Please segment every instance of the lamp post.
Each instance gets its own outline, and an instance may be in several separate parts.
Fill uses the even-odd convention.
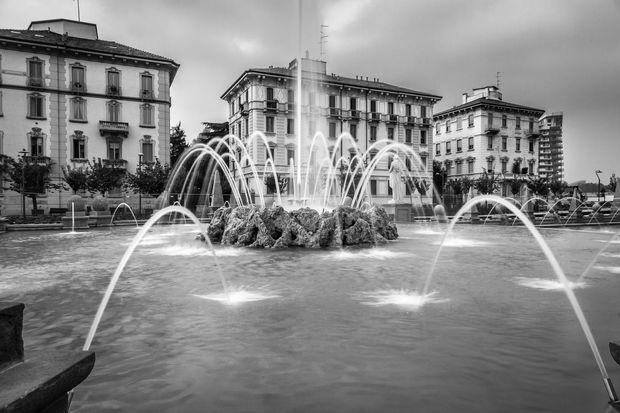
[[[29,153],[26,149],[22,149],[22,151],[17,152],[21,155],[22,161],[22,175],[21,183],[22,205],[22,213],[24,219],[26,215],[25,200],[25,172],[26,160],[25,156]]]
[[[139,157],[138,164],[138,178],[139,186],[138,184],[139,194],[139,205],[138,212],[139,216],[141,215],[142,211],[142,206],[141,187],[142,183],[141,178],[141,166],[143,162],[143,153],[139,153],[138,156]]]
[[[597,191],[597,199],[599,203],[600,201],[600,196],[601,192],[600,183],[600,178],[598,174],[603,172],[600,170],[596,170],[595,173],[597,177],[598,182]]]

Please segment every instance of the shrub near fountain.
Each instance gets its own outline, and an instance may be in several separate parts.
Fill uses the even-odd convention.
[[[78,195],[74,195],[67,200],[67,211],[65,217],[62,217],[63,229],[89,229],[89,218],[86,214],[86,200]]]
[[[111,215],[108,207],[108,203],[107,199],[100,196],[96,196],[92,202],[91,207],[90,217],[89,224],[96,226],[106,226],[110,224],[111,220]]]

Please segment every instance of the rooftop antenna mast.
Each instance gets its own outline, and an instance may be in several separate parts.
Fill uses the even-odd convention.
[[[324,30],[330,26],[322,24],[320,26],[320,43],[319,41],[320,47],[320,59],[325,61],[324,57],[326,57],[325,44],[326,46],[328,36]]]
[[[77,9],[78,21],[81,21],[80,12],[80,0],[73,0],[77,2]]]
[[[501,82],[500,81],[501,72],[497,71],[499,72],[496,72],[496,86],[499,90]]]

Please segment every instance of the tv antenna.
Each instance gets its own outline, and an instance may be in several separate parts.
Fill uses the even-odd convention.
[[[501,82],[500,80],[501,72],[497,71],[499,72],[496,72],[496,86],[499,90]]]
[[[325,46],[328,41],[326,39],[329,37],[326,33],[325,29],[329,27],[328,25],[321,24],[320,27],[320,43],[319,41],[320,47],[320,59],[323,60],[327,53],[326,54]]]

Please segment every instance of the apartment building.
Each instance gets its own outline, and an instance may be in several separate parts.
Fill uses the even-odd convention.
[[[554,112],[550,113],[546,113],[540,118],[539,123],[540,138],[539,141],[539,167],[538,172],[540,176],[552,180],[557,180],[562,181],[564,177],[563,144],[562,134],[563,112]]]
[[[16,158],[23,155],[28,162],[52,163],[51,181],[62,181],[61,167],[82,167],[89,159],[100,158],[106,166],[126,168],[134,173],[140,159],[149,163],[157,158],[163,163],[169,162],[170,107],[170,88],[179,67],[173,60],[112,41],[99,39],[96,24],[63,19],[33,21],[27,29],[0,29],[0,153]],[[1,196],[5,214],[18,213],[22,197],[6,190]],[[41,203],[45,208],[64,207],[70,193],[65,191],[42,196]]]

